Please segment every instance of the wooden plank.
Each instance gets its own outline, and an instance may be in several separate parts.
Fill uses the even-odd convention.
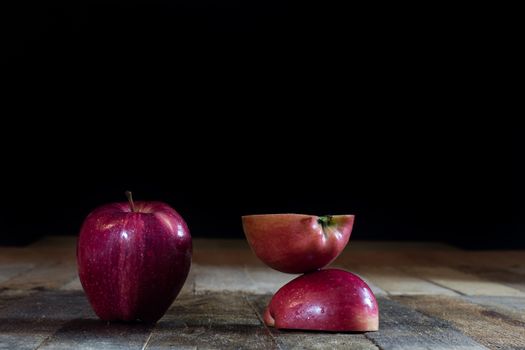
[[[268,267],[253,267],[245,266],[244,270],[247,280],[251,287],[250,290],[255,290],[254,294],[273,294],[277,292],[280,288],[292,280],[298,277],[298,275],[294,274],[281,273]]]
[[[0,309],[9,305],[24,297],[25,297],[33,293],[35,293],[35,291],[29,290],[15,290],[3,289],[5,290],[0,290]]]
[[[202,295],[180,295],[175,301],[164,317],[158,322],[179,322],[179,324],[189,326],[207,326],[211,324],[218,325],[243,324],[256,326],[261,324],[255,313],[247,302],[244,293],[209,293]]]
[[[247,279],[243,270],[234,266],[224,266],[198,265],[194,264],[192,268],[195,272],[195,293],[200,294],[214,292],[238,292],[242,291],[251,292],[256,292],[256,288]]]
[[[201,265],[193,264],[192,269],[195,275],[195,293],[202,294],[212,292],[241,292],[253,294],[273,294],[288,282],[298,277],[298,275],[282,273],[267,267],[261,267],[247,266],[241,267],[233,266],[219,266]],[[383,295],[387,293],[371,283],[369,284],[376,295]]]
[[[184,295],[177,299],[167,313],[158,323],[152,333],[145,349],[185,348],[197,349],[227,349],[231,348],[240,349],[262,349],[275,348],[275,343],[250,306],[242,293],[210,293],[212,294],[194,296]]]
[[[414,274],[410,274],[397,268],[391,267],[359,266],[355,266],[354,271],[377,286],[391,295],[424,295],[428,294],[433,295],[458,295],[456,292],[433,283],[418,277]]]
[[[336,334],[284,331],[266,328],[261,321],[261,313],[272,293],[297,275],[282,274],[263,265],[250,250],[245,240],[195,240],[194,264],[183,290],[170,309],[151,334],[144,325],[107,324],[97,320],[86,300],[77,277],[74,250],[75,239],[51,237],[27,248],[0,248],[0,348],[43,348],[48,349],[85,348],[164,348],[168,346],[179,348],[309,348],[395,349],[400,348],[462,349],[491,348],[523,348],[525,321],[525,299],[522,252],[466,252],[443,246],[366,243],[346,250],[335,264],[362,275],[379,297],[381,324],[380,332],[363,334]],[[380,297],[385,286],[394,301]],[[408,293],[421,296],[402,297],[397,295]],[[37,291],[58,288],[62,291]],[[447,297],[440,294],[459,295],[465,296]]]
[[[430,251],[426,252],[427,259],[433,263],[429,266],[441,266],[445,265],[451,267],[467,266],[474,267],[480,267],[499,268],[503,269],[524,267],[525,255],[525,250],[518,251],[506,250],[476,251],[460,251]]]
[[[5,288],[16,289],[58,289],[76,277],[77,271],[76,264],[62,263],[51,263],[49,264],[44,264],[40,265],[35,268],[10,279],[0,285]]]
[[[29,270],[35,266],[33,264],[21,263],[7,263],[3,264],[0,264],[0,287],[3,281],[4,282],[16,276]]]
[[[262,267],[234,266],[236,265],[224,266],[198,265],[194,264],[192,268],[195,274],[195,293],[200,294],[212,292],[240,292],[256,294],[267,294],[276,292],[280,287],[299,275],[286,274],[275,271],[269,268]]]
[[[265,266],[250,250],[217,249],[214,250],[210,249],[205,250],[194,250],[192,262],[201,265],[226,266],[241,266],[245,265],[262,267]]]
[[[391,266],[395,265],[420,263],[422,261],[428,261],[425,252],[432,251],[454,251],[458,249],[456,247],[434,242],[417,242],[369,241],[351,241],[340,256],[334,263],[335,265],[356,264],[362,264],[364,261],[377,266],[378,265]],[[258,259],[249,247],[246,240],[242,239],[225,239],[196,239],[194,242],[194,262],[204,265],[211,265],[215,264],[222,265],[232,265],[265,266]]]
[[[40,345],[44,340],[50,336],[67,321],[85,316],[94,316],[83,293],[75,292],[65,292],[47,291],[32,294],[6,306],[0,309],[0,349],[33,349]]]
[[[510,316],[523,322],[525,322],[525,298],[521,297],[508,297],[486,296],[466,296],[462,298],[470,302],[475,303],[494,310],[500,313],[510,315]]]
[[[23,263],[28,263],[28,260],[24,261],[20,258],[22,254],[28,250],[20,247],[1,247],[0,245],[0,265],[10,264]]]
[[[192,269],[194,275],[195,293],[200,294],[212,292],[243,292],[253,294],[272,294],[278,291],[285,284],[299,276],[296,274],[285,274],[267,267],[228,265],[230,266],[217,266],[193,264]],[[376,295],[383,295],[387,293],[371,283],[369,284]]]
[[[56,249],[71,250],[71,249],[75,250],[77,241],[77,235],[50,235],[42,238],[33,243],[28,247],[31,249],[47,249],[58,250]]]
[[[263,327],[240,324],[230,325],[214,325],[186,327],[163,322],[157,326],[145,349],[206,349],[270,349],[275,348],[275,344]]]
[[[486,349],[481,344],[475,341],[455,328],[448,322],[420,313],[395,301],[384,298],[379,298],[380,320],[379,332],[374,332],[366,333],[366,337],[370,339],[382,349],[396,350],[399,349],[427,349],[431,350],[446,349],[459,349],[463,350],[470,349]]]
[[[476,251],[472,252],[472,256],[477,261],[471,266],[480,266],[495,267],[504,269],[513,267],[519,269],[519,266],[525,267],[525,250],[489,250],[485,251]]]
[[[97,349],[113,349],[118,350],[133,349],[142,350],[148,340],[153,325],[149,325],[140,323],[124,323],[114,322],[110,323],[102,321],[93,316],[88,318],[76,319],[68,322],[55,332],[52,336],[47,338],[38,348],[40,350],[63,350],[76,349],[80,350]]]
[[[58,288],[61,290],[68,291],[79,291],[83,290],[81,283],[78,276],[77,276],[70,280],[70,281],[65,283],[62,287]]]
[[[249,245],[246,239],[215,239],[199,238],[193,240],[193,244],[194,250],[231,250],[250,251]]]
[[[287,331],[285,330],[281,331],[272,329],[272,335],[281,349],[324,349],[328,350],[335,349],[345,350],[349,349],[354,350],[378,350],[379,348],[363,334],[338,333],[316,332]]]
[[[62,262],[75,263],[76,259],[76,237],[66,236],[50,236],[25,247],[18,247],[0,248],[0,264],[13,263],[31,263],[54,262]]]
[[[371,250],[353,251],[345,249],[345,250],[334,262],[334,264],[343,266],[352,271],[357,266],[399,267],[404,265],[415,266],[429,264],[427,257],[422,252],[406,251],[387,251],[389,250],[382,251],[378,250],[378,251]]]
[[[461,299],[442,296],[428,296],[416,297],[402,296],[394,299],[427,315],[448,321],[464,333],[490,349],[513,349],[525,347],[525,323],[521,321],[514,319],[505,314],[499,313]]]
[[[378,347],[363,334],[340,333],[314,332],[278,330],[270,327],[268,330],[277,345],[277,348],[284,349],[335,349],[378,350]],[[262,296],[250,295],[246,297],[252,308],[256,311],[259,318],[261,319],[265,309],[271,298],[271,295]]]
[[[157,326],[156,330],[152,335],[145,349],[165,349],[169,348],[184,349],[271,349],[275,348],[275,343],[262,326],[253,326],[241,324],[229,325],[216,325],[187,327],[174,325],[167,323],[162,323]]]
[[[347,248],[353,251],[362,250],[376,250],[388,251],[411,250],[417,251],[422,250],[445,250],[447,251],[452,250],[459,251],[457,247],[440,242],[426,241],[398,241],[376,240],[372,241],[366,240],[352,240],[352,238],[347,246]],[[213,239],[199,238],[194,240],[194,248],[199,250],[204,249],[236,249],[243,250],[250,249],[247,240],[243,238],[239,239]]]
[[[47,291],[36,293],[30,297],[19,300],[0,311],[0,349],[10,349],[14,348],[31,349],[38,347],[38,349],[90,349],[101,348],[124,349],[142,349],[150,335],[152,326],[138,323],[109,323],[99,320],[93,312],[82,292]]]
[[[462,252],[452,246],[434,242],[409,242],[387,241],[350,241],[348,245],[334,263],[338,265],[346,266],[348,269],[353,270],[354,266],[365,265],[385,267],[396,267],[406,265],[412,266],[417,265],[427,265],[431,266],[434,262],[430,259],[428,254],[434,252],[440,252],[444,253],[451,252]]]
[[[512,288],[525,292],[525,275],[523,274],[517,273],[511,270],[506,270],[498,268],[483,267],[479,267],[459,266],[457,269],[465,273],[473,274],[485,280],[506,285]]]
[[[454,246],[440,242],[430,241],[394,241],[382,240],[378,241],[356,240],[351,239],[345,249],[351,252],[360,251],[419,251],[423,250],[428,251],[459,251],[460,249]]]
[[[194,239],[193,262],[199,265],[224,266],[242,266],[246,265],[251,266],[257,266],[261,267],[265,266],[256,256],[251,250],[246,240],[242,239]]]
[[[512,272],[522,275],[525,275],[525,264],[514,264],[507,268],[507,269]]]
[[[295,274],[285,274],[267,267],[243,266],[219,266],[201,265],[193,264],[192,271],[194,272],[195,294],[201,294],[215,292],[240,292],[254,294],[272,294],[278,291],[285,284],[299,276]]]
[[[525,293],[513,288],[501,284],[488,281],[479,278],[474,275],[465,273],[448,267],[405,267],[405,271],[408,271],[437,284],[456,291],[465,295],[478,295],[501,296],[525,296]]]

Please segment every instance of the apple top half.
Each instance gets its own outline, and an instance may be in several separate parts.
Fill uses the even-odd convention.
[[[355,215],[316,216],[299,214],[265,214],[243,216],[242,219],[244,232],[253,251],[265,264],[279,271],[287,273],[304,273],[325,267],[337,258],[347,244],[351,234]]]

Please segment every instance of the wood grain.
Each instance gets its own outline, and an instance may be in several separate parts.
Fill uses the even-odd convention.
[[[480,278],[474,275],[466,273],[447,267],[405,267],[406,270],[430,281],[458,292],[465,295],[481,295],[504,296],[521,296],[525,297],[525,293],[518,290],[502,284],[489,281]]]
[[[237,292],[244,291],[253,293],[257,293],[257,288],[247,277],[242,266],[226,266],[196,265],[192,268],[195,272],[195,293],[202,294],[212,292]]]
[[[76,264],[73,265],[68,263],[50,263],[46,264],[41,264],[28,271],[10,279],[0,285],[5,288],[14,289],[58,289],[73,279],[77,274]]]
[[[122,349],[122,350],[131,349],[142,350],[146,343],[151,332],[152,325],[137,323],[122,323],[114,322],[110,323],[102,321],[94,317],[75,319],[66,323],[52,335],[44,340],[37,349],[54,350],[63,350],[76,349],[80,350],[95,349],[104,349],[109,348],[117,350]]]
[[[427,349],[431,350],[440,349],[485,349],[482,345],[460,331],[450,323],[437,318],[420,313],[395,301],[384,298],[378,299],[380,311],[380,331],[368,333],[365,335],[382,349]]]
[[[29,290],[15,290],[3,289],[1,290],[0,291],[0,309],[7,306],[12,304],[16,305],[15,303],[20,299],[29,295],[35,293],[35,291]]]
[[[3,282],[7,281],[12,278],[33,268],[34,266],[33,264],[23,263],[6,263],[4,264],[0,264],[0,286],[1,288]]]
[[[206,295],[188,296],[182,296],[176,300],[166,315],[159,322],[153,331],[147,345],[147,349],[183,348],[208,349],[266,349],[275,347],[275,343],[242,294],[230,293],[211,293]]]
[[[467,335],[487,347],[493,349],[520,349],[525,347],[525,323],[519,320],[513,318],[508,315],[497,312],[461,299],[444,296],[425,296],[419,297],[401,296],[394,299],[431,317],[436,317],[446,321],[453,325]]]
[[[486,308],[494,310],[498,312],[519,320],[525,323],[525,298],[521,297],[509,297],[487,296],[466,296],[462,298],[472,303],[478,304],[483,306]]]
[[[519,270],[521,267],[525,267],[525,250],[509,250],[503,251],[499,250],[483,251],[478,251],[450,250],[446,251],[440,250],[431,250],[424,253],[427,260],[432,263],[427,266],[441,266],[458,267],[462,266],[477,267],[500,268],[505,270],[514,268]]]
[[[45,291],[32,294],[6,306],[0,309],[0,349],[33,349],[38,346],[64,324],[73,319],[85,316],[95,317],[94,316],[83,294],[77,292],[67,293],[52,291]]]
[[[71,280],[69,281],[64,284],[59,288],[60,290],[71,291],[79,291],[83,290],[80,280],[78,276],[76,276]]]
[[[517,273],[511,269],[505,270],[500,268],[480,267],[459,266],[457,269],[465,273],[473,274],[482,279],[488,281],[499,284],[502,284],[515,289],[525,292],[525,274]]]
[[[423,295],[427,294],[448,295],[459,295],[455,291],[448,289],[419,277],[417,275],[408,273],[403,271],[398,268],[390,267],[361,266],[355,266],[354,271],[363,276],[372,283],[391,295]]]

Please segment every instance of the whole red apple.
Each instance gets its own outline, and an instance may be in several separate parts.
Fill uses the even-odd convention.
[[[243,228],[248,241],[255,254],[267,265],[279,271],[289,273],[302,273],[315,270],[327,266],[342,252],[350,237],[354,220],[354,215],[316,216],[297,214],[268,214],[242,216]]]
[[[192,240],[186,223],[176,211],[165,203],[157,202],[133,202],[130,192],[127,192],[129,202],[107,204],[96,209],[87,216],[81,229],[77,245],[77,257],[79,277],[88,299],[96,314],[102,319],[108,321],[114,320],[155,322],[162,317],[177,296],[185,281],[190,268],[192,253]]]
[[[334,331],[377,331],[379,318],[378,313],[378,306],[374,295],[366,283],[357,276],[349,272],[337,269],[327,269],[309,273],[296,278],[281,288],[273,297],[264,313],[264,321],[267,325],[282,329],[292,329]]]

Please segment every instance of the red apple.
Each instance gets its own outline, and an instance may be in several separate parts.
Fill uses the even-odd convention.
[[[327,266],[342,252],[350,237],[354,220],[354,215],[316,216],[296,214],[268,214],[242,216],[243,228],[248,241],[255,254],[267,265],[279,271],[289,273],[302,273],[315,270]]]
[[[129,203],[114,203],[101,206],[89,214],[83,223],[77,245],[77,257],[79,277],[88,299],[96,314],[105,321],[119,320],[128,321],[137,320],[155,322],[162,317],[177,296],[185,281],[190,268],[192,253],[192,240],[186,223],[176,211],[165,203],[157,202],[134,202],[128,192]]]
[[[378,306],[374,294],[365,282],[355,275],[349,272],[337,269],[327,269],[313,272],[303,275],[293,280],[281,288],[273,297],[264,313],[264,322],[269,326],[273,326],[280,329],[293,329],[331,331],[378,331]]]

